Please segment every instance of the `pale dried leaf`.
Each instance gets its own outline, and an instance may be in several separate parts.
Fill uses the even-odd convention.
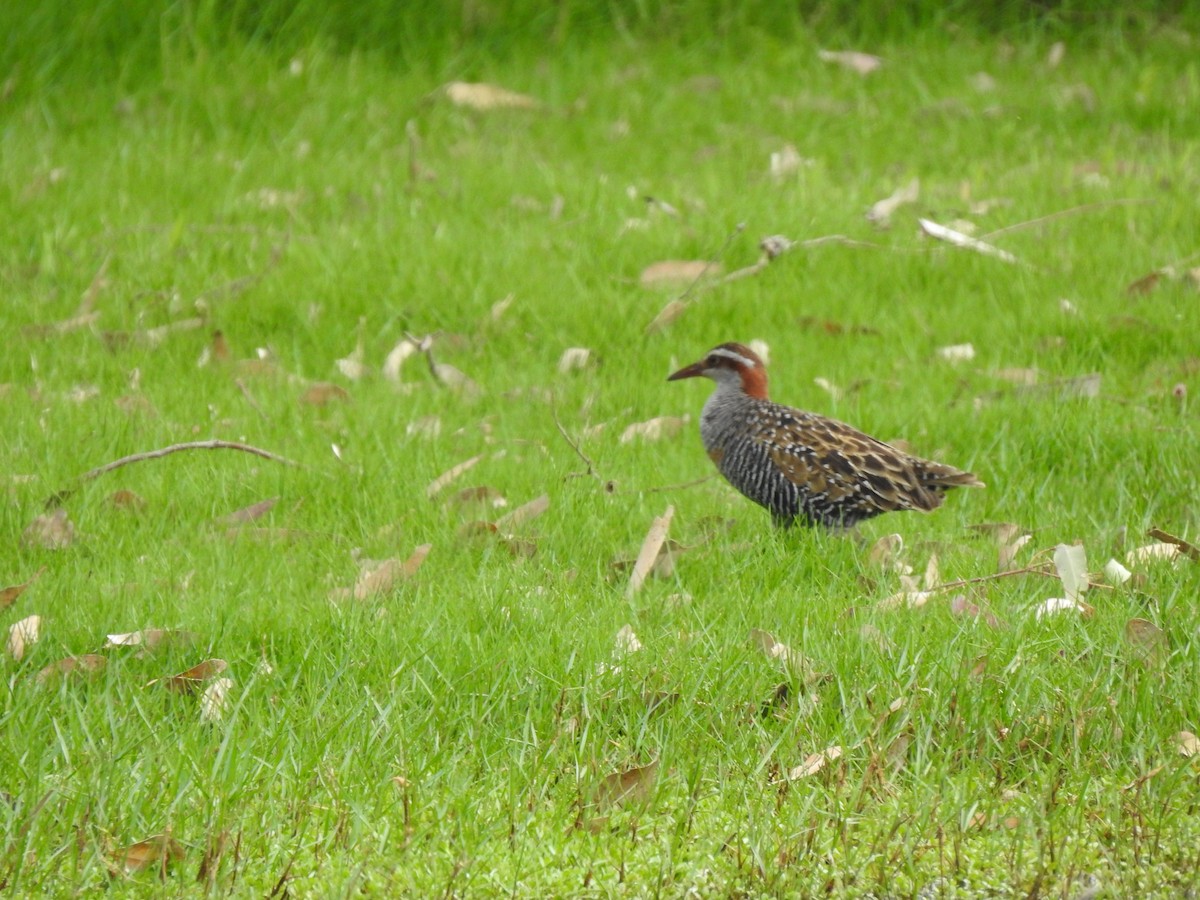
[[[1126,564],[1131,567],[1137,567],[1139,564],[1164,561],[1179,562],[1181,551],[1177,545],[1163,542],[1159,542],[1136,548],[1128,552],[1126,556]]]
[[[426,415],[412,421],[406,425],[406,435],[418,435],[425,438],[435,438],[439,436],[441,432],[441,421],[439,417],[435,415]]]
[[[883,59],[874,55],[859,51],[831,51],[818,49],[819,60],[836,64],[864,76],[873,73],[883,65]]]
[[[765,366],[770,364],[770,348],[767,342],[761,339],[753,339],[749,342],[748,346],[762,361]]]
[[[390,558],[366,569],[361,573],[353,588],[339,588],[331,592],[330,597],[335,600],[353,599],[363,601],[388,592],[401,580],[412,577],[420,568],[432,547],[432,544],[425,544],[416,548],[407,560],[396,558]]]
[[[723,273],[723,267],[718,263],[702,260],[665,260],[647,266],[639,276],[639,283],[643,288],[656,289],[674,289],[685,288],[701,278],[713,278]]]
[[[966,343],[962,344],[944,346],[938,349],[938,356],[944,360],[955,363],[973,360],[976,354],[975,349],[971,343]]]
[[[872,563],[888,570],[898,568],[904,546],[903,536],[897,533],[891,533],[883,536],[876,540],[868,552],[868,560]]]
[[[788,144],[778,151],[773,151],[769,158],[769,175],[776,179],[781,179],[793,174],[804,168],[814,165],[814,159],[802,157],[794,145]]]
[[[193,632],[175,629],[163,629],[151,628],[128,633],[108,634],[104,648],[109,649],[117,647],[139,647],[146,651],[152,651],[171,644],[189,644],[194,643],[198,636]]]
[[[1064,588],[1066,597],[1072,600],[1079,600],[1088,588],[1088,574],[1085,550],[1082,545],[1059,544],[1055,549],[1053,560],[1056,569]]]
[[[200,719],[202,723],[214,723],[223,718],[228,709],[231,694],[234,683],[232,679],[227,677],[215,679],[203,692],[200,698]]]
[[[593,363],[591,353],[588,348],[572,347],[566,349],[560,358],[557,366],[559,373],[565,374],[572,371],[585,369]]]
[[[498,519],[495,524],[500,529],[514,529],[540,516],[547,511],[550,505],[550,499],[548,495],[541,495],[506,514]]]
[[[447,486],[477,464],[484,459],[484,454],[479,454],[456,465],[440,475],[431,482],[426,489],[426,498],[432,498]]]
[[[931,554],[923,578],[923,585],[927,591],[931,591],[936,588],[941,584],[940,572],[938,558],[936,554]]]
[[[420,351],[416,342],[407,337],[399,341],[386,357],[381,372],[386,379],[394,383],[402,382],[401,370],[406,360]]]
[[[819,387],[828,393],[833,400],[837,401],[841,399],[844,393],[842,388],[823,376],[814,377],[814,383]]]
[[[1002,628],[1004,623],[989,609],[985,605],[973,602],[965,595],[960,594],[954,596],[950,602],[950,610],[952,615],[984,620],[991,628]]]
[[[651,797],[656,781],[659,764],[657,759],[646,765],[612,773],[604,778],[597,787],[592,801],[598,809],[603,810],[619,805],[645,804]]]
[[[918,222],[921,230],[929,236],[961,248],[972,250],[981,254],[993,257],[1009,263],[1016,263],[1018,259],[1010,253],[985,242],[969,236],[961,232],[926,219],[919,217]]]
[[[1118,585],[1126,583],[1132,578],[1132,573],[1116,559],[1110,559],[1104,566],[1105,579],[1111,584]]]
[[[443,89],[446,96],[454,105],[479,111],[486,111],[500,109],[537,109],[540,105],[539,101],[528,95],[515,92],[489,83],[452,81],[445,85]]]
[[[1066,611],[1076,612],[1086,617],[1094,611],[1089,605],[1074,598],[1049,598],[1035,608],[1035,615],[1038,620]]]
[[[1010,367],[995,370],[991,373],[993,376],[1017,385],[1029,387],[1038,384],[1039,370],[1035,367]]]
[[[619,439],[619,443],[626,444],[638,438],[649,441],[655,441],[668,437],[675,437],[687,423],[691,417],[660,416],[644,422],[631,424],[625,428]]]
[[[364,361],[365,352],[363,334],[366,320],[360,318],[357,333],[356,344],[354,348],[346,357],[336,360],[335,364],[341,374],[352,381],[361,380],[368,371]]]
[[[76,532],[65,508],[59,507],[50,512],[37,516],[22,534],[22,543],[26,546],[34,546],[52,550],[64,549],[72,544],[76,538]]]
[[[866,214],[866,219],[881,227],[885,227],[889,224],[892,214],[903,205],[916,202],[919,198],[920,188],[920,182],[918,178],[913,178],[905,185],[899,188],[888,197],[874,203]]]
[[[998,561],[997,565],[998,571],[1006,571],[1012,568],[1017,552],[1032,540],[1032,534],[1025,533],[1015,536],[1011,541],[999,544],[998,551]]]
[[[1162,542],[1176,546],[1182,554],[1195,561],[1200,561],[1200,548],[1183,539],[1158,528],[1153,528],[1148,531],[1148,536]]]
[[[26,651],[39,641],[41,619],[40,615],[30,615],[12,624],[9,628],[6,650],[8,654],[14,661],[19,662],[24,658]]]
[[[934,592],[915,590],[904,590],[881,600],[878,605],[881,610],[892,610],[901,608],[918,609],[924,606],[934,596]]]
[[[42,669],[38,674],[36,680],[40,685],[47,685],[59,678],[74,675],[92,675],[101,672],[107,664],[107,659],[97,654],[87,654],[77,657],[66,657]]]
[[[1057,68],[1062,62],[1065,57],[1066,50],[1064,42],[1060,41],[1056,41],[1051,47],[1047,55],[1046,64],[1048,68],[1053,69]]]
[[[447,499],[447,501],[463,507],[478,505],[499,508],[507,506],[507,500],[502,492],[489,486],[483,485],[461,490]]]
[[[614,651],[615,655],[623,655],[639,651],[643,646],[630,624],[626,624],[618,630],[615,640],[615,647]]]
[[[490,317],[493,322],[498,321],[503,317],[514,301],[516,295],[510,294],[493,304],[490,310]]]
[[[632,597],[642,586],[657,558],[667,537],[674,510],[673,506],[668,506],[663,515],[654,519],[645,538],[631,574],[626,593],[626,597]]]
[[[787,775],[788,780],[796,780],[809,777],[818,773],[829,763],[840,758],[843,753],[842,746],[835,745],[809,755],[802,764],[791,769]]]
[[[1173,738],[1173,742],[1179,754],[1185,757],[1190,758],[1200,754],[1200,739],[1193,733],[1189,731],[1179,731]]]

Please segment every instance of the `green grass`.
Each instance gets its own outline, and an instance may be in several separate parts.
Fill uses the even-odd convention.
[[[1003,619],[1002,629],[950,613],[951,590],[917,610],[885,608],[901,582],[867,560],[869,542],[897,530],[918,573],[935,552],[945,580],[992,575],[996,548],[968,525],[1009,520],[1035,531],[1019,563],[1061,542],[1083,541],[1093,571],[1141,542],[1148,526],[1195,536],[1197,413],[1175,390],[1200,391],[1198,290],[1182,279],[1130,296],[1129,282],[1196,252],[1200,78],[1193,37],[1166,28],[1080,36],[1057,69],[1045,65],[1051,37],[984,38],[933,30],[866,47],[888,61],[867,79],[816,60],[817,37],[739,33],[735,48],[623,38],[538,53],[411,67],[315,41],[287,59],[257,43],[166,55],[158,76],[14,92],[0,112],[0,210],[4,527],[0,583],[39,579],[0,616],[0,627],[38,613],[42,637],[19,664],[6,657],[0,715],[0,883],[16,894],[210,894],[556,896],[914,896],[922,889],[964,896],[1176,896],[1198,883],[1198,768],[1175,751],[1174,734],[1200,730],[1200,621],[1196,565],[1138,565],[1136,587],[1088,593],[1096,614],[1036,620],[1033,608],[1062,587],[1036,574],[982,583],[971,596]],[[710,472],[695,426],[708,386],[664,377],[721,340],[768,340],[775,398],[836,416],[980,474],[988,490],[956,493],[935,515],[895,514],[862,526],[863,543],[820,533],[771,531],[767,516],[715,480],[675,489]],[[704,292],[663,335],[644,328],[671,296],[636,284],[651,262],[712,257],[741,222],[721,261],[730,270],[755,262],[760,237],[842,235],[880,245],[794,248],[757,275]],[[485,458],[443,493],[488,484],[515,506],[548,493],[549,511],[515,530],[537,554],[515,559],[499,541],[459,536],[471,513],[424,495],[434,477],[477,453]],[[232,451],[181,453],[128,466],[80,486],[63,501],[78,538],[60,551],[24,544],[21,533],[78,474],[129,453],[208,438],[247,442],[300,462],[295,469]],[[651,522],[670,503],[683,552],[674,574],[627,599],[613,561],[634,557]],[[202,724],[197,700],[146,685],[211,657],[227,659],[234,688],[222,719]],[[434,352],[482,386],[477,398],[438,387],[420,357],[406,362],[401,390],[377,373],[404,332],[439,333]],[[1079,207],[1086,209],[994,237],[1020,266],[919,239],[916,218],[975,220],[981,234]],[[356,558],[405,558],[423,543],[433,548],[417,575],[367,602],[329,600],[358,577]],[[462,76],[537,95],[544,110],[471,113],[434,92]],[[660,768],[647,800],[597,812],[587,802],[605,775],[655,760]],[[169,873],[111,874],[124,847],[168,830],[184,851]],[[107,634],[151,627],[187,629],[198,639],[145,656],[103,646]],[[1099,396],[1064,399],[1054,387],[1022,392],[994,372],[1036,366],[1043,384],[1101,372]],[[826,679],[806,686],[749,643],[755,627],[802,652]],[[42,687],[36,673],[65,656],[92,652],[110,660],[100,676]],[[1123,635],[1132,616],[1155,621],[1170,642],[1163,664],[1146,666]],[[270,496],[281,502],[257,523],[277,539],[228,538],[221,516]],[[863,211],[914,176],[922,196],[877,232]],[[680,436],[621,444],[625,426],[661,415],[692,416]],[[50,335],[39,327],[71,318],[100,270],[93,325]],[[768,176],[769,155],[790,143],[813,163],[781,181]],[[845,752],[818,775],[787,782],[788,771],[831,744]],[[564,376],[556,363],[567,347],[590,347],[600,365]],[[300,398],[318,380],[339,384],[350,397],[316,409]],[[361,334],[369,375],[352,383],[336,369]],[[195,316],[204,324],[147,345],[138,334]],[[554,411],[602,476],[594,479],[555,427]],[[629,623],[644,647],[614,657],[616,633]],[[977,357],[955,366],[937,348],[970,341]],[[220,329],[232,358],[196,365]],[[144,499],[140,513],[113,508],[118,489]],[[433,438],[407,426],[433,415],[442,427]],[[836,402],[812,380],[855,388]],[[410,126],[424,178],[410,179]],[[672,204],[679,217],[648,209],[644,195]],[[274,373],[245,363],[268,347]],[[769,706],[782,681],[792,702]]]

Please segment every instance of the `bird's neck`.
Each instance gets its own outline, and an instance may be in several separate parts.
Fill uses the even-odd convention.
[[[741,372],[741,383],[740,390],[753,399],[768,400],[766,371],[759,367],[755,367],[750,369],[746,369]]]

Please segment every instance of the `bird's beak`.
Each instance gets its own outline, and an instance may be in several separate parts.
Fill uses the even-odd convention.
[[[700,361],[679,370],[669,376],[667,380],[672,381],[702,376],[704,372],[704,362]]]

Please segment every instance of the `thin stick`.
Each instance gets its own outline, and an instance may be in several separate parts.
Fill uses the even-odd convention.
[[[686,303],[689,296],[701,281],[720,261],[736,237],[746,229],[746,222],[739,222],[729,234],[717,252],[707,263],[703,269],[676,300],[680,303]]]
[[[700,485],[717,477],[716,475],[710,475],[687,482],[657,487],[643,489],[638,493],[652,493],[686,489]]]
[[[178,452],[192,450],[210,450],[225,449],[241,451],[289,466],[298,467],[298,463],[268,451],[243,443],[220,440],[211,440],[174,444],[160,449],[133,454],[95,468],[79,476],[77,480],[83,483],[92,480],[106,473],[133,463],[160,458]]]
[[[555,403],[551,402],[550,407],[554,423],[557,429],[563,438],[585,464],[587,467],[587,474],[603,480],[597,471],[594,462],[586,455],[575,441],[571,438],[559,419]]]
[[[1049,569],[1047,563],[1039,563],[1022,568],[940,584],[927,589],[929,591],[939,591],[957,588],[973,584],[987,582],[1018,575],[1027,574],[1034,574],[1055,579],[1059,577],[1057,573]],[[1089,587],[1104,590],[1112,590],[1111,586],[1089,582]]]
[[[980,240],[990,239],[1000,235],[1049,222],[1056,219],[1117,205],[1129,205],[1154,202],[1150,199],[1138,198],[1122,198],[1085,204],[1005,227],[980,236]]]

